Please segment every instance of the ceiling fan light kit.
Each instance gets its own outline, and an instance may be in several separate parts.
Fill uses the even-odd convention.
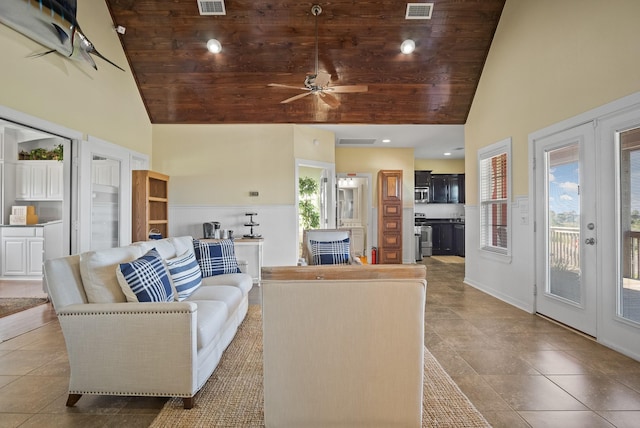
[[[400,49],[403,54],[408,54],[412,53],[415,49],[416,46],[414,41],[411,39],[407,39],[402,42]]]
[[[215,53],[220,53],[222,49],[222,46],[220,42],[216,39],[211,39],[207,41],[207,48],[210,52]]]
[[[319,70],[318,51],[318,17],[322,12],[321,5],[312,5],[311,12],[315,17],[315,65],[314,74],[307,75],[305,79],[302,87],[299,86],[271,83],[267,86],[301,90],[308,91],[283,100],[279,103],[285,104],[313,94],[319,97],[325,104],[331,108],[337,108],[340,104],[340,100],[331,93],[347,93],[368,92],[368,85],[331,85],[331,76],[328,72]]]

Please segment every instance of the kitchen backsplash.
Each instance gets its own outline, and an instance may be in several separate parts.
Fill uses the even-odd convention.
[[[415,204],[414,212],[419,213],[425,213],[426,218],[457,218],[464,217],[464,204]]]

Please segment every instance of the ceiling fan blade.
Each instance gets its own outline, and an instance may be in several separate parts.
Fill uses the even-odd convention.
[[[288,85],[273,83],[271,83],[267,86],[274,87],[287,88],[291,89],[304,90],[309,90],[308,88],[304,87],[303,87]]]
[[[284,100],[279,103],[288,103],[304,97],[314,93],[309,91],[292,97]]]
[[[330,94],[325,93],[321,91],[317,93],[323,101],[331,108],[336,108],[340,105],[340,101],[334,96]]]
[[[368,92],[368,85],[339,85],[337,86],[331,86],[324,89],[336,93],[347,93]]]

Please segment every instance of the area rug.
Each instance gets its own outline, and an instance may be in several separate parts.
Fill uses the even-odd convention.
[[[151,425],[152,428],[197,427],[264,427],[263,416],[262,337],[261,314],[260,305],[250,305],[248,314],[232,342],[224,353],[218,367],[196,397],[195,406],[189,410],[184,410],[182,399],[174,397],[168,401]],[[423,407],[423,427],[439,427],[460,428],[491,427],[488,423],[447,374],[430,352],[425,348],[425,369]]]
[[[0,318],[9,315],[43,304],[47,302],[47,298],[0,298]]]
[[[457,256],[431,256],[432,259],[435,260],[445,263],[464,264],[465,262],[465,258]]]

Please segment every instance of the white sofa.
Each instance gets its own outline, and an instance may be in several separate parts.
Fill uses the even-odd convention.
[[[154,247],[165,260],[193,250],[192,237],[186,236],[136,243],[129,246],[84,253],[46,261],[44,267],[45,284],[61,325],[69,357],[70,371],[69,394],[66,406],[73,406],[83,394],[110,395],[167,396],[182,397],[185,409],[194,406],[194,396],[204,384],[217,366],[223,352],[233,338],[248,309],[248,293],[252,286],[252,278],[246,273],[223,274],[204,278],[201,286],[186,300],[157,303],[127,302],[117,282],[116,269],[119,264],[134,260]]]
[[[422,265],[343,265],[334,266],[266,267],[262,270],[264,377],[264,415],[266,427],[420,427],[422,418],[424,356],[424,316],[426,293],[426,268]]]

